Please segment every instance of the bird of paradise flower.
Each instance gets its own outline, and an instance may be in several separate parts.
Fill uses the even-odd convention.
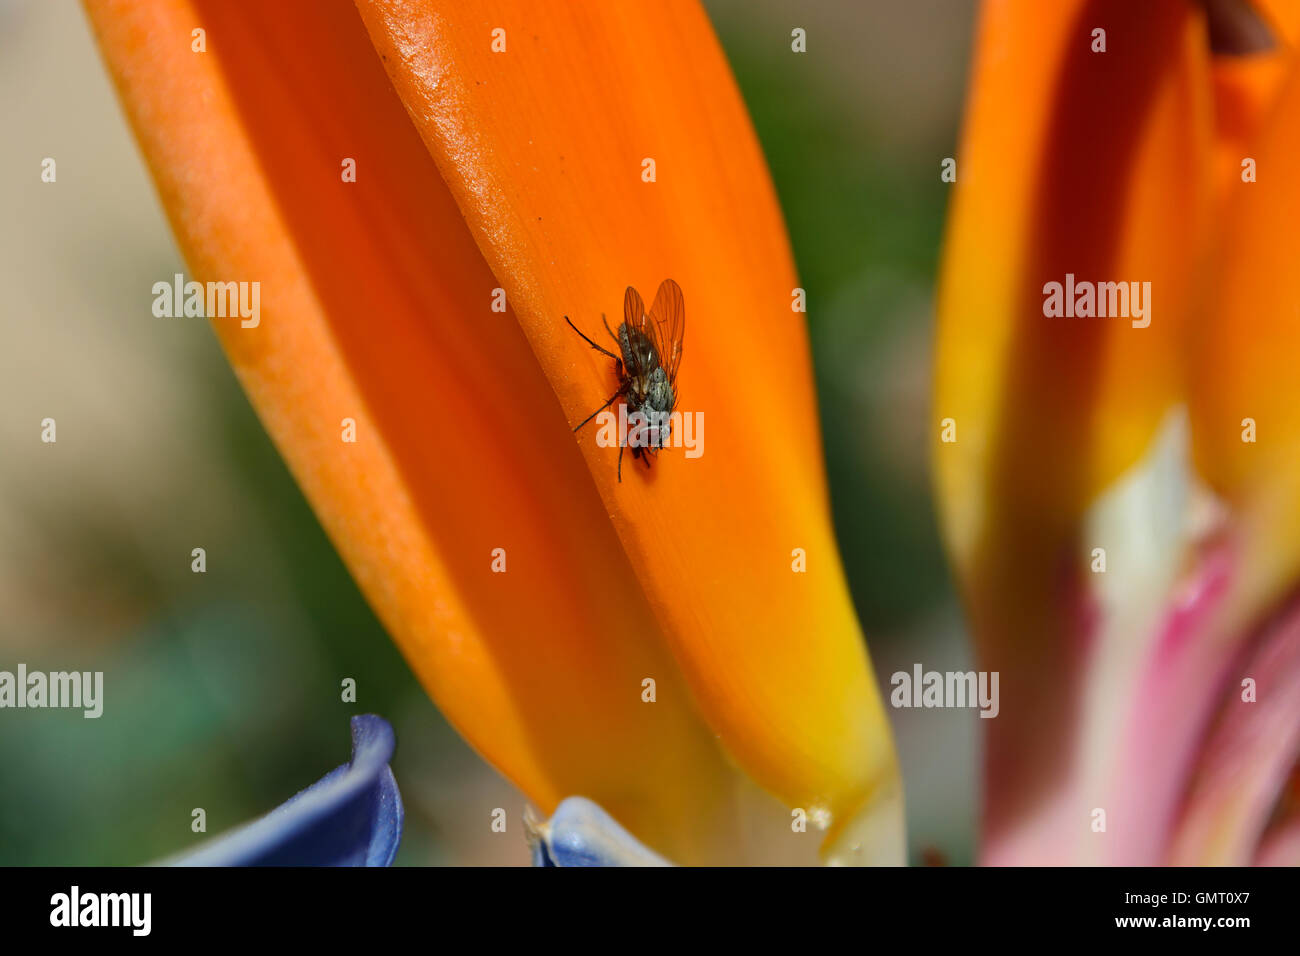
[[[834,862],[902,862],[901,791],[894,751],[831,534],[805,327],[792,302],[797,284],[779,210],[746,112],[703,11],[694,3],[576,4],[363,0],[357,3],[86,0],[98,40],[194,277],[261,281],[261,321],[255,329],[214,323],[235,372],[354,577],[434,699],[463,736],[548,814],[571,794],[593,799],[656,852],[683,863],[763,859],[763,848],[748,846],[735,794],[750,779],[784,805],[825,827],[824,858]],[[561,317],[615,311],[625,286],[653,287],[666,276],[682,285],[691,311],[690,351],[679,381],[709,425],[707,454],[616,483],[611,449],[574,441],[570,429],[610,384],[610,368],[569,333]],[[339,439],[346,418],[357,440]]]

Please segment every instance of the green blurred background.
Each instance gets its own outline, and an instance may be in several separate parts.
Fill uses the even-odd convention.
[[[213,336],[195,325],[136,322],[142,289],[184,267],[77,6],[72,0],[0,0],[0,209],[0,280],[4,288],[0,343],[0,668],[104,670],[107,719],[83,720],[80,711],[0,711],[0,864],[136,864],[192,846],[190,808],[206,809],[209,836],[259,815],[348,758],[348,716],[373,711],[391,719],[400,738],[394,768],[408,811],[399,864],[524,864],[523,840],[465,824],[486,806],[521,807],[524,799],[472,753],[438,715],[355,588],[233,379]],[[954,155],[974,12],[970,0],[709,0],[706,5],[732,64],[769,160],[806,290],[837,533],[884,695],[890,673],[918,662],[940,671],[972,667],[939,546],[927,474],[933,285],[948,187],[939,180],[941,158]],[[972,862],[977,762],[974,711],[891,711],[904,768],[913,861]],[[44,156],[58,159],[57,189],[38,181]],[[58,443],[39,443],[39,421],[58,420]],[[357,680],[358,704],[340,702],[340,680]],[[193,547],[207,549],[207,574],[189,571]],[[807,30],[807,54],[790,52],[792,28]]]

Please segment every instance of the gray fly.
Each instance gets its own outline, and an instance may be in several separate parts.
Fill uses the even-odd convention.
[[[573,429],[575,433],[619,399],[624,399],[630,410],[629,417],[637,422],[619,442],[618,479],[621,483],[621,462],[625,445],[631,445],[635,459],[643,457],[648,468],[650,455],[665,446],[671,435],[670,417],[678,400],[676,379],[682,356],[685,315],[683,294],[677,283],[670,278],[661,283],[648,313],[639,292],[629,286],[625,291],[624,318],[615,334],[602,313],[606,330],[617,344],[620,354],[609,351],[590,339],[565,315],[565,320],[592,348],[615,360],[618,388],[604,404]]]

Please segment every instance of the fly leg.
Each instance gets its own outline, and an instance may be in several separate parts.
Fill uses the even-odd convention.
[[[566,315],[565,320],[570,326],[578,334],[594,349],[612,358],[618,360],[619,356],[612,353],[597,344],[577,328]],[[606,327],[608,330],[608,325],[606,322]]]
[[[630,441],[632,452],[634,459],[641,459],[647,468],[651,466],[650,459],[650,450],[640,444],[639,437],[637,441]],[[622,446],[620,449],[620,482],[621,480],[621,468]],[[631,433],[629,433],[629,441],[631,438]]]
[[[609,407],[612,403],[624,394],[627,388],[627,383],[622,383],[618,389],[606,402],[590,415],[581,423],[573,428],[572,431],[576,432],[588,423],[602,411]]]
[[[615,342],[621,352],[622,349],[622,345],[621,341],[609,325],[606,317],[604,313],[602,313],[602,320],[608,333]]]
[[[643,460],[646,467],[650,468],[650,457],[653,452],[653,446],[646,443],[650,431],[647,426],[642,425],[636,431],[629,434],[629,439],[632,445],[634,458]],[[635,441],[631,438],[635,434]]]

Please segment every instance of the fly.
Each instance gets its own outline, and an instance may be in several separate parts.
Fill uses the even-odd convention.
[[[565,320],[592,348],[614,359],[619,386],[612,396],[573,430],[577,431],[619,399],[624,399],[633,413],[639,413],[637,425],[628,431],[627,444],[632,444],[634,459],[644,457],[648,468],[651,454],[664,447],[671,435],[671,416],[678,399],[676,379],[681,361],[684,331],[684,298],[675,280],[667,279],[661,283],[648,313],[638,292],[631,285],[625,290],[624,319],[615,334],[602,313],[605,329],[618,345],[619,355],[602,347],[585,335],[566,315]],[[621,482],[621,462],[625,443],[620,435],[617,479]]]

